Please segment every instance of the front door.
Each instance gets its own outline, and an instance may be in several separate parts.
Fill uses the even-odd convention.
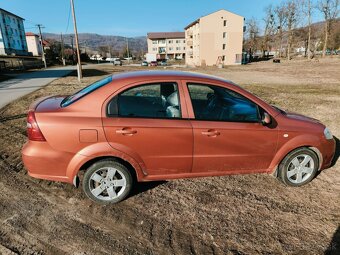
[[[164,176],[175,174],[187,173],[191,171],[192,164],[193,142],[192,128],[189,120],[182,118],[182,111],[178,84],[174,82],[158,82],[160,83],[144,84],[131,87],[114,96],[108,105],[107,116],[103,116],[103,124],[107,140],[114,148],[120,150],[134,158],[142,167],[149,176]]]
[[[277,129],[264,126],[259,121],[260,118],[259,107],[254,103],[240,94],[226,88],[218,86],[197,84],[188,84],[188,88],[195,117],[191,122],[194,134],[194,147],[193,172],[201,173],[214,172],[239,173],[256,172],[260,172],[267,169],[276,151],[278,135]]]

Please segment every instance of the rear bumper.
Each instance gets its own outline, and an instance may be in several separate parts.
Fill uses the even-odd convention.
[[[320,168],[320,170],[322,170],[330,167],[332,163],[333,158],[335,154],[336,147],[336,143],[334,139],[330,139],[332,140],[324,140],[320,147],[320,152],[322,155],[322,164]]]
[[[46,142],[29,141],[22,147],[22,158],[24,165],[27,170],[29,175],[35,178],[72,183],[74,179],[67,175],[67,169],[70,162],[74,156],[74,154],[67,152],[56,151]]]

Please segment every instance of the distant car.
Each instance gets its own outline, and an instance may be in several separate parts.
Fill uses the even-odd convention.
[[[335,150],[335,141],[329,129],[317,120],[297,114],[284,111],[267,103],[240,87],[223,79],[196,73],[153,71],[124,73],[107,77],[88,86],[72,95],[42,98],[30,106],[27,119],[28,142],[23,147],[22,158],[30,176],[43,179],[72,183],[77,187],[79,182],[79,171],[83,172],[82,184],[84,192],[90,199],[103,204],[119,202],[127,196],[136,181],[138,182],[234,174],[261,173],[275,174],[285,185],[300,186],[310,182],[319,171],[331,166]],[[299,196],[303,195],[304,190],[289,190]]]
[[[149,65],[147,61],[143,61],[141,64],[141,66],[148,66]]]
[[[114,66],[119,66],[117,65],[122,66],[122,61],[120,59],[116,59],[112,62]]]
[[[158,66],[158,62],[156,61],[151,61],[150,64],[150,66]]]
[[[166,60],[162,60],[160,63],[161,66],[167,66],[168,64]]]

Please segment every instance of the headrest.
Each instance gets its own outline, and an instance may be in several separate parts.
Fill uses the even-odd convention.
[[[170,95],[167,97],[167,103],[172,106],[177,106],[179,105],[178,94],[176,90],[175,92],[174,92]]]

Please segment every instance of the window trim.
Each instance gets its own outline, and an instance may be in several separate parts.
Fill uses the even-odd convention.
[[[225,87],[220,85],[207,83],[203,83],[192,81],[186,81],[186,87],[189,98],[188,97],[191,106],[194,118],[189,118],[189,120],[194,121],[206,121],[217,122],[236,123],[260,123],[261,125],[261,110],[266,111],[255,102],[247,97],[236,91],[230,88]],[[232,92],[242,96],[243,97],[254,104],[255,104],[257,110],[258,120],[259,121],[232,121],[216,119],[208,119],[210,120],[204,119],[198,119],[196,118],[194,109],[191,96],[190,94],[189,85],[195,85],[211,87],[211,86],[220,88],[232,91]]]
[[[183,118],[183,107],[181,103],[180,86],[179,82],[173,81],[169,81],[161,80],[159,81],[155,81],[148,83],[144,83],[130,84],[127,86],[123,87],[118,91],[108,98],[105,108],[106,117],[109,118],[124,118],[143,119],[151,119],[172,120],[187,120],[187,118]],[[127,116],[120,116],[119,114],[118,101],[117,99],[117,114],[109,114],[109,106],[112,101],[120,95],[128,90],[143,86],[152,85],[160,85],[163,83],[172,83],[176,85],[177,86],[177,90],[179,103],[179,108],[181,115],[181,117],[169,118],[163,117],[159,117]]]

